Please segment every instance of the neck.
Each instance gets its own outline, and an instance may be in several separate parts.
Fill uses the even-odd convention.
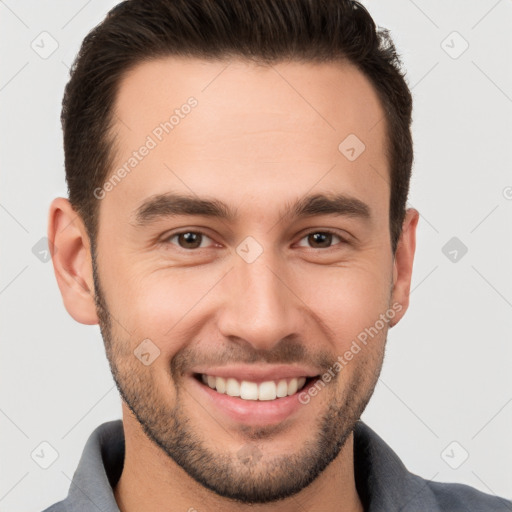
[[[365,512],[357,493],[354,476],[353,449],[353,433],[349,437],[344,446],[336,458],[316,480],[300,492],[283,500],[265,504],[245,505],[220,496],[202,486],[193,479],[145,435],[140,425],[130,412],[126,411],[123,403],[123,424],[125,436],[125,456],[122,474],[114,490],[114,495],[121,512],[151,512],[163,510],[167,512],[205,510],[221,510],[225,512],[294,512],[298,510],[309,512],[321,510],[325,512]]]

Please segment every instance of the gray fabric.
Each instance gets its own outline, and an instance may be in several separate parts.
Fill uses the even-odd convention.
[[[431,482],[409,472],[395,453],[378,435],[360,420],[355,427],[354,445],[356,485],[366,512],[512,512],[512,502],[504,499],[486,494],[465,485]],[[68,495],[65,499],[48,508],[43,512],[119,512],[112,489],[118,481],[121,474],[124,460],[124,434],[121,420],[115,420],[101,425],[94,430],[87,442],[72,481]]]

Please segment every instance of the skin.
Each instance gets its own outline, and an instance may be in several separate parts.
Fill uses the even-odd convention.
[[[389,170],[386,153],[384,112],[369,81],[350,63],[285,63],[263,66],[238,60],[212,62],[168,57],[140,64],[123,77],[116,104],[116,170],[155,128],[193,95],[199,104],[101,201],[94,273],[90,242],[82,222],[65,198],[56,198],[50,207],[48,237],[58,250],[53,255],[55,273],[68,313],[83,324],[100,324],[108,358],[123,401],[123,420],[126,442],[125,466],[114,495],[122,511],[187,510],[363,511],[354,480],[352,430],[372,394],[381,369],[388,329],[400,321],[408,306],[418,212],[408,208],[396,254],[392,254],[389,227]],[[353,340],[394,305],[401,309],[315,398],[280,423],[244,425],[228,417],[205,398],[188,374],[198,365],[238,363],[306,365],[324,371],[349,349]],[[161,218],[146,226],[137,226],[134,212],[146,199],[169,191],[223,201],[238,213],[235,221],[195,215]],[[282,217],[283,206],[312,193],[340,193],[359,199],[369,207],[370,218],[325,214],[304,218]],[[337,149],[348,134],[356,134],[367,149],[352,162]],[[146,367],[133,352],[147,338],[161,351],[159,357]],[[250,235],[264,251],[249,264],[235,250]],[[176,232],[204,233],[200,248],[191,248]],[[307,235],[335,230],[336,234],[326,242]],[[247,452],[258,455],[247,461],[238,455]]]

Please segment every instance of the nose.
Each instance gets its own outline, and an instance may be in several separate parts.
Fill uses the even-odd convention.
[[[224,284],[226,298],[218,318],[219,329],[223,336],[243,339],[259,350],[270,350],[287,336],[300,335],[306,316],[307,307],[294,290],[291,273],[286,271],[286,264],[273,250],[265,250],[255,261],[248,263],[235,254],[234,267],[228,274]]]

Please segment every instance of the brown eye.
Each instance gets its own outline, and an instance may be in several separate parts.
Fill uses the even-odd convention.
[[[199,232],[194,232],[189,231],[185,232],[177,233],[169,237],[168,237],[167,241],[184,249],[188,249],[188,250],[201,248],[204,247],[203,243],[205,239],[210,239],[207,236]],[[177,243],[172,242],[176,238]]]
[[[192,232],[183,233],[178,235],[179,242],[181,247],[188,249],[192,249],[200,247],[202,239],[202,235],[197,233]]]
[[[333,244],[333,237],[339,241],[334,244],[335,245],[340,242],[345,242],[339,235],[329,231],[315,231],[317,232],[312,232],[306,235],[302,240],[307,240],[308,246],[314,248],[330,248]]]
[[[311,243],[319,245],[321,247],[327,247],[331,245],[332,241],[332,235],[329,233],[314,233],[309,235],[308,236],[308,241]]]

